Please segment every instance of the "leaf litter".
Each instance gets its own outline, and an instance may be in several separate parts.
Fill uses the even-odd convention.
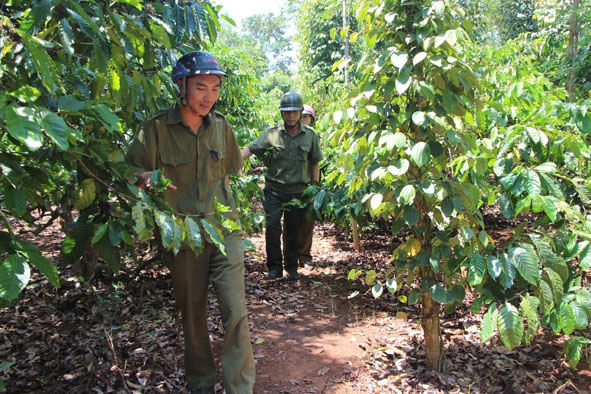
[[[246,253],[246,281],[251,333],[257,369],[256,393],[332,393],[337,394],[434,393],[591,393],[591,373],[582,362],[579,371],[572,371],[561,354],[561,340],[550,331],[539,335],[530,346],[507,351],[494,336],[486,345],[481,343],[479,335],[480,315],[471,314],[467,305],[451,315],[442,315],[442,334],[445,339],[446,370],[440,373],[426,371],[424,364],[425,353],[417,308],[402,304],[388,293],[376,300],[361,281],[346,281],[349,269],[383,269],[387,264],[392,245],[386,231],[362,239],[362,249],[355,252],[346,230],[327,223],[317,223],[313,251],[316,265],[313,270],[300,269],[302,276],[298,281],[264,281],[264,235],[258,234],[251,239],[258,249]],[[174,306],[170,279],[164,266],[154,265],[133,276],[123,271],[115,277],[108,269],[100,270],[90,284],[80,284],[67,269],[61,268],[66,279],[58,290],[37,275],[13,306],[0,309],[0,362],[11,362],[11,366],[0,373],[9,393],[183,393],[185,389],[182,354],[183,340],[179,315]],[[219,353],[224,334],[213,291],[210,304],[209,331],[215,354]],[[56,229],[33,240],[47,256],[56,261],[62,234]],[[216,384],[217,394],[224,392],[221,384]],[[357,290],[360,296],[349,298]]]

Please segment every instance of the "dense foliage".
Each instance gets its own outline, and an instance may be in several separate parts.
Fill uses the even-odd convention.
[[[340,148],[335,164],[329,163],[328,190],[346,189],[364,203],[362,211],[392,222],[392,236],[404,235],[405,241],[393,251],[391,268],[383,272],[350,271],[350,280],[362,276],[376,298],[386,290],[399,295],[399,301],[421,305],[429,368],[441,369],[443,358],[438,316],[438,304],[450,314],[465,298],[467,290],[475,295],[474,312],[486,308],[481,337],[486,342],[495,332],[509,349],[527,343],[544,327],[551,327],[555,332],[569,335],[589,327],[591,289],[581,285],[582,274],[591,267],[589,257],[589,219],[586,213],[589,202],[588,136],[591,124],[588,102],[568,103],[564,77],[558,86],[545,76],[546,70],[540,60],[557,49],[539,46],[545,31],[538,31],[534,41],[530,33],[536,27],[525,20],[497,20],[505,38],[520,38],[499,46],[496,41],[474,45],[470,38],[475,26],[447,0],[411,4],[392,0],[355,3],[357,21],[361,21],[359,39],[366,43],[365,56],[351,67],[362,75],[341,107],[335,108],[329,145]],[[483,218],[483,211],[498,208],[507,219],[519,222],[510,243],[495,245]],[[576,336],[564,347],[571,363],[576,366],[589,339]],[[529,21],[535,12],[528,8]]]

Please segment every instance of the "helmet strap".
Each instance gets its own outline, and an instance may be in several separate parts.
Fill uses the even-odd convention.
[[[188,105],[186,97],[187,87],[186,77],[182,77],[184,78],[181,78],[180,91],[180,101],[181,105],[186,107]]]

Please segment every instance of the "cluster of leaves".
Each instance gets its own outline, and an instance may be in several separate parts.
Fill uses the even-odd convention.
[[[125,148],[142,121],[172,103],[176,95],[170,76],[171,64],[184,52],[206,47],[215,40],[220,25],[217,10],[208,2],[177,3],[167,2],[141,4],[134,1],[120,1],[109,5],[98,2],[55,1],[47,0],[32,4],[16,1],[5,3],[0,22],[0,39],[3,48],[0,59],[0,77],[3,90],[0,94],[1,169],[0,176],[1,215],[8,231],[1,231],[2,279],[0,283],[0,299],[4,304],[13,301],[28,283],[31,266],[38,268],[55,286],[59,285],[58,268],[11,230],[10,217],[20,218],[40,233],[48,216],[50,221],[60,220],[67,235],[62,247],[60,261],[64,264],[95,264],[99,256],[115,271],[120,270],[122,257],[128,252],[136,260],[133,238],[134,228],[142,241],[154,229],[158,229],[164,246],[174,251],[182,240],[189,239],[196,250],[199,246],[198,228],[216,243],[222,228],[232,226],[223,219],[223,206],[217,221],[183,219],[183,224],[157,201],[158,190],[167,186],[163,182],[147,193],[133,187],[129,193],[127,184],[135,182],[133,174],[129,174],[124,163]],[[93,266],[80,272],[92,276]]]

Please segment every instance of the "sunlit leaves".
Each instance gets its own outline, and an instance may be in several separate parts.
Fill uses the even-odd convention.
[[[430,150],[429,145],[424,142],[417,142],[412,148],[410,152],[410,156],[412,161],[419,167],[424,166],[429,160],[430,154]]]
[[[408,205],[412,204],[416,195],[416,192],[414,186],[410,185],[405,185],[400,192],[399,196],[398,201],[401,205]]]
[[[398,70],[402,70],[404,68],[408,61],[408,54],[401,52],[396,52],[398,53],[393,53],[390,58],[390,59],[392,63]]]
[[[26,145],[29,150],[35,151],[41,148],[43,141],[43,136],[34,111],[30,108],[22,107],[18,108],[12,107],[8,107],[6,110],[6,127],[9,134],[18,141]]]
[[[407,91],[411,84],[412,80],[412,76],[408,73],[402,73],[396,78],[396,82],[395,84],[398,94],[403,94]]]

